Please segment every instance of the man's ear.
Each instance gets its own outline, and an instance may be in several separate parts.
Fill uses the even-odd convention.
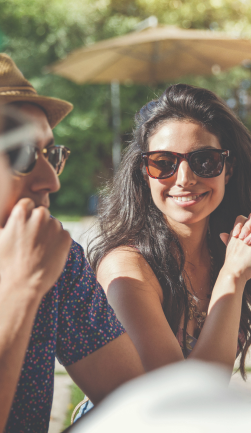
[[[234,157],[231,162],[226,161],[226,165],[225,178],[225,185],[228,184],[228,183],[234,172],[234,170],[236,163],[236,158]]]

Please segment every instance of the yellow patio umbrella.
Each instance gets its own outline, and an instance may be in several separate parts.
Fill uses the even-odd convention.
[[[119,83],[128,83],[153,84],[173,79],[182,76],[192,74],[200,75],[215,74],[239,64],[251,61],[251,44],[250,40],[238,38],[225,33],[206,30],[181,29],[173,26],[159,26],[139,32],[133,32],[123,36],[101,41],[92,45],[75,50],[64,59],[57,62],[48,68],[50,72],[63,76],[77,83],[103,83],[112,82],[112,101],[114,110],[114,126],[117,131],[114,141],[119,140],[118,132],[119,122]],[[113,149],[115,166],[120,158],[119,153],[120,145],[115,143]]]

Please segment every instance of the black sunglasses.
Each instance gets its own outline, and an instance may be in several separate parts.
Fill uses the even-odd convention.
[[[190,168],[197,176],[205,178],[210,178],[219,176],[222,172],[224,166],[225,158],[230,156],[231,152],[232,151],[219,149],[203,149],[184,154],[166,151],[155,151],[142,153],[142,158],[144,162],[148,175],[153,178],[160,179],[168,178],[174,175],[178,168],[181,161],[185,159],[188,163]]]
[[[23,145],[5,152],[8,158],[10,166],[12,169],[14,174],[20,176],[24,176],[30,174],[34,168],[38,159],[39,155],[42,154],[55,170],[57,175],[60,175],[64,169],[65,163],[68,158],[70,154],[70,150],[66,147],[61,145],[55,145],[41,150],[37,147],[32,144],[27,144]]]

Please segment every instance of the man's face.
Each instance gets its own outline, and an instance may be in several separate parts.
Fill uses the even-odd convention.
[[[60,187],[60,183],[55,171],[51,164],[40,153],[35,166],[31,173],[25,176],[13,177],[12,188],[9,198],[5,215],[5,222],[14,206],[21,198],[31,198],[35,203],[35,207],[44,206],[48,208],[50,204],[49,195],[50,193],[58,191]],[[23,103],[18,109],[23,113],[27,115],[36,122],[36,145],[40,150],[51,147],[54,143],[54,139],[52,131],[45,114],[39,107],[28,103]]]

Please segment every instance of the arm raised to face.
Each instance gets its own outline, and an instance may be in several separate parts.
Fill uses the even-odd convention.
[[[62,229],[61,224],[56,220],[51,218],[48,210],[43,207],[35,208],[34,202],[29,199],[22,199],[14,207],[4,228],[0,230],[0,318],[0,408],[1,413],[0,422],[0,433],[4,429],[13,398],[28,344],[35,316],[40,303],[44,295],[48,292],[62,272],[71,244],[71,239],[69,233]]]

